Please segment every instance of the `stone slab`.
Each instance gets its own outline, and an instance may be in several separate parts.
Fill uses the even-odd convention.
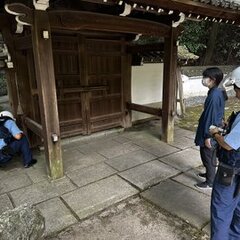
[[[47,171],[47,167],[45,166],[41,167],[35,168],[32,167],[28,169],[27,170],[26,172],[29,177],[33,183],[37,183],[48,179]]]
[[[85,155],[82,153],[77,149],[64,148],[62,152],[63,158],[64,161],[75,160],[77,160],[83,157]]]
[[[156,160],[157,161],[152,161],[120,173],[119,175],[130,182],[134,185],[141,189],[145,189],[159,182],[177,174],[179,171],[172,167]]]
[[[209,222],[203,229],[204,233],[205,231],[210,237],[211,231],[211,223]]]
[[[194,186],[197,183],[199,183],[203,181],[197,177],[197,174],[201,172],[204,172],[204,170],[200,170],[201,168],[197,169],[190,170],[179,175],[173,178],[176,181],[196,190],[208,195],[209,196],[211,196],[211,192],[213,192],[209,189],[202,189],[204,190],[199,189]]]
[[[136,199],[130,199],[121,203],[120,203],[109,208],[98,215],[95,215],[84,221],[82,221],[54,237],[49,239],[54,240],[208,240],[207,236],[199,235],[199,231],[177,217],[166,214],[150,204],[143,199],[138,200]]]
[[[47,201],[41,203],[35,206],[40,210],[45,219],[45,235],[49,235],[53,233],[57,232],[75,223],[77,223],[78,220],[74,217],[70,211],[59,198],[54,198]]]
[[[176,138],[173,140],[175,141],[170,144],[171,145],[178,148],[182,149],[191,148],[189,147],[194,147],[195,145],[194,140],[187,137],[182,136],[180,137]]]
[[[175,128],[174,135],[177,140],[179,137],[183,137],[183,136],[191,139],[194,140],[195,136],[196,133],[192,131],[181,128],[175,126]]]
[[[81,187],[88,184],[99,180],[107,177],[116,173],[117,171],[107,165],[103,163],[99,163],[101,164],[96,164],[96,165],[81,169],[72,172],[68,172],[67,175],[78,187]]]
[[[111,139],[113,138],[110,137],[105,137],[95,140],[93,140],[85,145],[81,146],[79,146],[79,150],[84,153],[99,152],[103,151],[107,149],[111,149],[115,147],[119,146],[119,143]]]
[[[154,145],[158,145],[160,147],[168,146],[169,145],[163,142],[159,139],[159,135],[158,137],[150,135],[143,135],[141,134],[138,138],[134,138],[133,137],[132,142],[139,146],[143,148],[152,147]]]
[[[130,142],[129,143],[119,144],[119,142],[116,146],[109,148],[103,148],[102,150],[98,151],[99,153],[107,158],[113,158],[127,153],[135,151],[140,149],[140,147]]]
[[[107,178],[91,184],[76,190],[76,191],[66,194],[62,196],[63,199],[69,206],[78,216],[81,219],[88,217],[90,215],[108,207],[111,205],[129,197],[138,193],[138,191],[123,180],[117,176],[114,176]]]
[[[191,149],[186,149],[176,153],[170,155],[159,159],[161,161],[178,169],[184,172],[185,171],[189,170],[189,169],[198,167],[202,165],[202,160],[201,162],[199,151],[193,150],[195,149],[189,148]]]
[[[143,150],[139,150],[137,151],[131,152],[114,158],[107,160],[106,163],[110,165],[110,166],[119,171],[123,171],[127,169],[131,168],[140,164],[147,162],[156,158],[156,156],[149,153]]]
[[[32,183],[29,177],[22,171],[16,170],[12,170],[14,171],[7,171],[0,175],[0,194],[8,192],[31,185]]]
[[[28,203],[31,204],[36,204],[47,200],[61,195],[67,192],[69,192],[77,188],[76,187],[76,186],[71,183],[69,179],[65,177],[59,180],[54,181],[50,182],[46,180],[32,185],[27,187],[16,190],[11,192],[10,194],[15,205],[18,206],[22,204]]]
[[[77,142],[79,143],[75,142],[70,142],[66,140],[68,139],[64,139],[64,143],[63,141],[61,141],[61,145],[62,151],[63,152],[67,150],[71,150],[71,149],[73,150],[78,148],[76,147],[80,144],[84,144],[85,143]]]
[[[97,153],[93,152],[92,152],[83,156],[82,158],[78,159],[73,159],[70,161],[68,161],[64,162],[64,168],[66,173],[77,170],[91,166],[105,161],[106,159],[106,158]]]
[[[124,137],[123,133],[122,135],[118,135],[114,137],[113,136],[113,140],[117,142],[123,144],[121,143],[126,143],[131,141],[131,140],[125,137]]]
[[[159,144],[153,144],[150,146],[143,146],[142,144],[142,148],[150,153],[155,155],[159,157],[162,157],[179,151],[179,149],[162,142],[157,143]]]
[[[8,194],[2,194],[4,195],[0,195],[0,215],[4,212],[10,209],[14,209],[13,208],[12,204],[8,196],[6,195]]]
[[[206,195],[171,180],[167,180],[161,183],[142,193],[141,195],[146,199],[169,212],[174,215],[178,216],[199,229],[200,229],[209,221],[210,217],[210,197]]]

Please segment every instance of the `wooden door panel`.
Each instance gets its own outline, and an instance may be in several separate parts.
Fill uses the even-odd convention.
[[[83,133],[85,125],[84,123],[84,119],[82,116],[82,105],[80,87],[81,89],[81,77],[80,64],[78,40],[78,36],[55,35],[53,33],[53,52],[55,73],[57,93],[59,115],[61,135],[64,136],[69,136],[77,134]]]
[[[88,71],[87,72],[88,82],[88,86],[102,86],[106,88],[101,91],[92,91],[89,98],[90,104],[90,131],[93,132],[121,125],[122,113],[122,78],[121,74],[122,70],[121,65],[121,42],[119,41],[101,40],[99,39],[95,41],[92,39],[87,42]]]
[[[121,125],[123,113],[122,100],[122,44],[121,39],[104,39],[100,36],[96,39],[81,35],[71,35],[67,36],[63,34],[53,34],[53,51],[56,82],[61,135],[64,136],[75,134],[89,134],[93,132],[102,130]]]

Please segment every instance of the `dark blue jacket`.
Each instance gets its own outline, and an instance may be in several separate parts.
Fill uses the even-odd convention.
[[[212,137],[209,133],[209,128],[212,124],[213,125],[220,127],[222,126],[222,122],[224,115],[225,100],[225,96],[223,91],[224,90],[219,88],[215,87],[213,88],[212,88],[208,91],[208,95],[205,101],[204,106],[204,111],[203,111],[199,120],[199,124],[197,130],[195,139],[195,143],[196,145],[201,147],[205,146],[205,139]]]

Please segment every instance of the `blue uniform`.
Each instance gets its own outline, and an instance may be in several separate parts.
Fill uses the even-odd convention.
[[[240,183],[240,169],[235,167],[236,174],[231,185],[227,186],[220,183],[218,177],[218,172],[214,182],[212,194],[211,207],[211,240],[240,240],[240,194],[235,195],[236,190]],[[239,113],[232,125],[230,133],[225,136],[224,140],[229,146],[235,150],[239,150],[235,153],[240,155],[239,149],[240,147],[240,115]],[[233,167],[237,165],[232,163],[232,159],[220,159],[219,158],[220,162],[228,163],[229,167]],[[228,156],[227,154],[222,156]]]
[[[14,154],[20,153],[21,154],[22,154],[24,166],[28,165],[32,160],[32,156],[28,141],[26,137],[24,136],[22,136],[20,140],[17,140],[15,139],[8,144],[8,146],[12,149]],[[4,126],[8,129],[12,136],[22,133],[22,132],[17,126],[14,120],[7,120],[4,124]],[[5,163],[11,160],[12,158],[12,156],[11,155],[7,155],[3,154],[0,150],[0,159],[0,163]],[[1,150],[7,145],[3,139],[0,139],[0,149]]]

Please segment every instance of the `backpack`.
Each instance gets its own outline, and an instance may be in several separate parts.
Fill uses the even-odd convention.
[[[9,117],[0,117],[0,139],[12,138],[12,134],[10,132],[4,125],[7,120],[13,120]]]

